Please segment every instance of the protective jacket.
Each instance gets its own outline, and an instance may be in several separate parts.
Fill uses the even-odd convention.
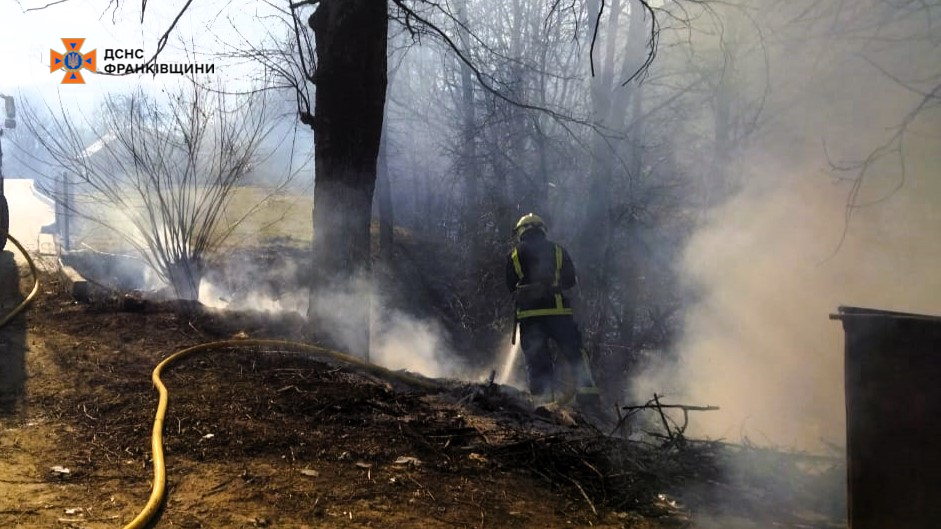
[[[540,316],[569,315],[573,314],[569,300],[564,291],[576,285],[576,278],[574,265],[568,253],[562,246],[547,239],[541,230],[531,230],[523,235],[521,242],[509,254],[506,265],[506,282],[508,289],[516,294],[516,318],[522,319]]]

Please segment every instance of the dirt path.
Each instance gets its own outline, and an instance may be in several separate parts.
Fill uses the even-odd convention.
[[[0,330],[0,517],[6,527],[29,527],[34,523],[47,527],[55,525],[63,510],[56,511],[53,506],[65,504],[75,488],[70,483],[58,481],[55,474],[50,472],[47,456],[54,452],[60,441],[60,434],[67,426],[51,419],[40,409],[35,409],[30,402],[28,381],[49,376],[44,371],[50,364],[43,360],[47,355],[43,343],[27,333],[28,314],[17,318]],[[28,270],[18,267],[11,251],[0,252],[0,316],[5,315],[24,300],[23,294],[30,279]]]

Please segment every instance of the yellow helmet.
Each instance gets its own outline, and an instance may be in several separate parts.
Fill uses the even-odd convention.
[[[514,230],[517,236],[520,237],[527,231],[533,228],[537,228],[545,232],[546,228],[545,224],[542,218],[533,213],[528,213],[520,218],[516,225]]]

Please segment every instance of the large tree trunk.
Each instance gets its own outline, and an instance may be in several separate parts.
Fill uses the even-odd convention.
[[[461,144],[458,165],[458,173],[464,192],[463,214],[461,216],[461,235],[466,242],[467,258],[475,263],[481,258],[483,237],[481,230],[481,216],[482,203],[480,199],[481,173],[477,150],[477,119],[476,115],[475,86],[476,82],[471,67],[462,62],[460,66],[461,94],[460,100],[461,120]],[[458,23],[457,32],[462,52],[470,57],[471,51],[469,41],[469,22],[467,16],[467,0],[462,0],[455,3],[456,22]],[[477,274],[477,266],[469,268],[473,274]]]
[[[612,114],[617,113],[617,109],[612,109],[612,101],[616,96],[616,91],[612,88],[614,47],[617,37],[616,31],[620,9],[619,0],[614,0],[608,12],[608,23],[594,51],[593,55],[596,73],[590,80],[591,121],[598,129],[592,134],[589,194],[583,206],[583,221],[577,249],[579,264],[579,279],[581,299],[585,313],[583,317],[588,345],[593,357],[598,358],[597,348],[605,329],[605,313],[608,293],[605,260],[610,240],[612,197],[610,192],[612,185],[612,174],[615,170],[615,139],[602,137],[603,131],[623,131],[623,122],[614,122]],[[587,6],[589,17],[593,24],[603,22],[598,18],[601,6],[600,0],[590,0]],[[593,25],[588,31],[595,31]]]
[[[324,310],[322,292],[337,290],[359,298],[345,305],[349,314],[340,315],[346,328],[342,333],[345,347],[368,357],[369,331],[369,294],[361,289],[352,288],[355,276],[368,277],[370,266],[370,229],[371,210],[376,179],[376,165],[381,135],[387,82],[387,2],[376,0],[322,0],[308,22],[315,34],[317,62],[314,127],[315,137],[315,191],[313,217],[311,311],[314,322],[323,321],[323,315],[315,313],[317,305]],[[331,329],[318,329],[331,335]]]
[[[634,187],[641,180],[643,134],[641,121],[640,87],[635,84],[621,86],[619,79],[628,78],[643,61],[645,26],[644,12],[638,1],[624,0],[630,8],[627,38],[618,38],[622,0],[612,0],[603,39],[598,42],[605,47],[601,62],[596,60],[597,75],[590,80],[593,121],[601,130],[616,131],[627,136],[626,142],[611,135],[606,138],[596,132],[593,138],[590,192],[584,216],[579,257],[582,261],[580,279],[581,291],[587,312],[586,334],[599,385],[611,401],[622,398],[625,372],[632,358],[632,331],[636,310],[638,282],[636,246],[629,238],[627,250],[619,250],[615,240],[631,236],[636,228],[629,212],[639,205]],[[589,19],[597,19],[600,7],[600,0],[591,0],[588,5]],[[629,350],[602,350],[600,345],[614,339]],[[627,121],[632,102],[635,107],[631,121]],[[621,323],[617,328],[610,327],[615,320]],[[620,54],[620,65],[614,61]],[[620,310],[619,316],[611,313],[615,310]]]
[[[379,228],[379,254],[386,263],[390,263],[393,258],[394,232],[394,212],[392,199],[391,178],[388,166],[388,133],[387,128],[383,133],[377,163],[377,205]]]

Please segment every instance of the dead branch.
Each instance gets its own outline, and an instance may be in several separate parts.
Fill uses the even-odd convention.
[[[662,407],[659,401],[658,395],[654,392],[653,399],[656,405],[655,408],[657,410],[671,443],[673,443],[675,440],[672,430],[668,423]]]
[[[716,411],[720,409],[718,406],[713,406],[709,405],[705,406],[678,404],[664,404],[659,401],[659,395],[654,394],[654,398],[642,405],[621,406],[618,411],[618,420],[611,432],[612,434],[621,428],[627,420],[637,412],[643,410],[656,410],[667,433],[663,438],[668,440],[667,445],[675,443],[679,440],[680,444],[685,444],[685,439],[683,435],[689,423],[689,412],[694,411]],[[672,422],[664,412],[663,409],[678,409],[683,411],[683,421],[682,426],[674,423],[675,429],[669,426],[669,422]],[[625,415],[621,415],[620,410],[628,411]],[[660,437],[662,436],[652,435],[654,437]]]
[[[598,511],[594,504],[582,486],[574,479],[568,476],[564,476],[567,480],[573,484],[578,490],[587,503],[591,510],[597,517]]]
[[[681,409],[685,411],[717,411],[721,409],[717,406],[702,406],[673,404],[661,404],[657,405],[652,405],[648,404],[637,406],[624,406],[619,409],[629,411],[645,409],[653,409],[657,408],[668,409]]]

